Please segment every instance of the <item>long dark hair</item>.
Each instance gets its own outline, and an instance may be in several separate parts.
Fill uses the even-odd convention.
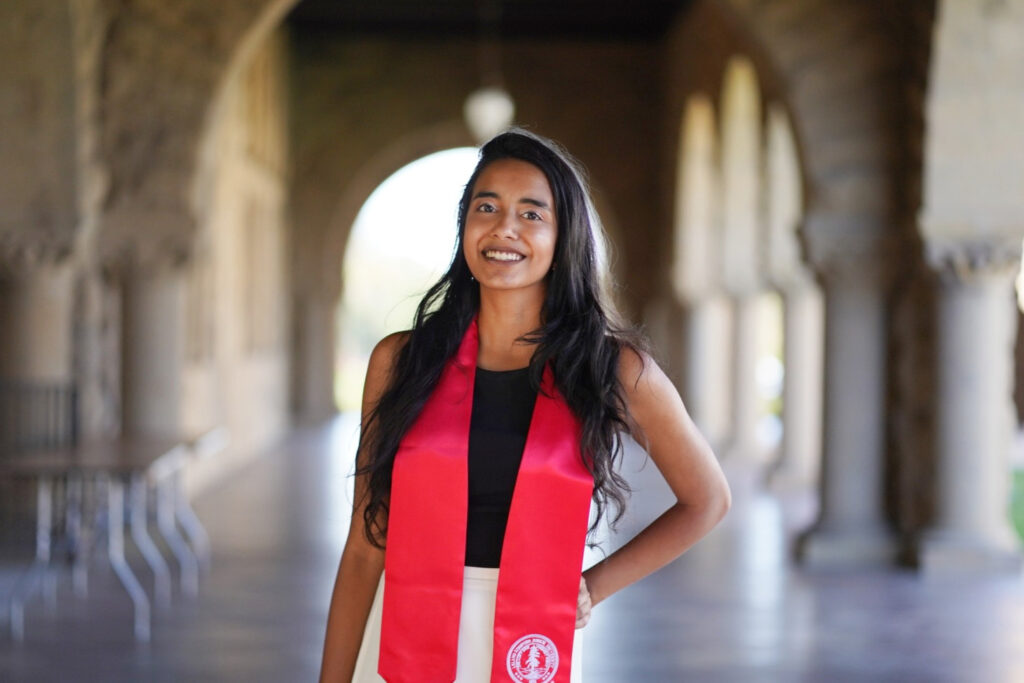
[[[368,500],[363,513],[368,541],[383,548],[394,459],[400,441],[417,417],[440,378],[443,367],[456,350],[479,306],[479,284],[473,280],[463,253],[463,236],[473,187],[482,170],[495,161],[509,158],[528,162],[544,172],[553,194],[557,231],[554,260],[541,313],[541,327],[520,339],[537,346],[531,359],[529,373],[534,389],[539,388],[544,365],[550,363],[557,388],[581,423],[580,456],[593,477],[597,516],[589,530],[593,532],[611,504],[615,509],[612,525],[622,516],[629,487],[615,468],[622,451],[620,432],[627,429],[627,408],[616,372],[621,349],[645,350],[644,336],[622,322],[608,296],[606,274],[598,261],[595,233],[601,231],[589,200],[585,178],[578,164],[557,144],[521,129],[512,129],[493,138],[481,148],[479,161],[464,190],[458,210],[458,236],[453,259],[446,273],[427,291],[416,310],[413,326],[394,364],[389,385],[363,425],[362,438],[369,457],[357,473],[369,475]]]

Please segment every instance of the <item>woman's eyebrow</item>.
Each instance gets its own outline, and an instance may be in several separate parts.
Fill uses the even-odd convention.
[[[528,197],[524,197],[519,200],[519,203],[523,203],[530,204],[536,206],[540,208],[549,209],[550,207],[544,201]]]
[[[550,208],[548,204],[541,200],[528,197],[524,197],[519,200],[519,203],[523,203],[533,205],[539,208],[548,209]],[[472,199],[483,198],[500,198],[499,194],[493,191],[479,191],[473,195]]]

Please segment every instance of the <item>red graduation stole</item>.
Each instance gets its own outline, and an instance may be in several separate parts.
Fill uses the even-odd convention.
[[[468,444],[478,343],[478,324],[474,316],[455,356],[447,362],[438,384],[400,444],[394,461],[386,550],[379,674],[389,683],[451,683],[456,679],[457,649],[464,567],[468,500]],[[580,424],[556,388],[550,367],[545,368],[515,485],[501,556],[495,613],[491,682],[569,683],[577,600],[593,482],[579,455]]]

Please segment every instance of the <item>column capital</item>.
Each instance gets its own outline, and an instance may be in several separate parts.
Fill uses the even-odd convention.
[[[881,216],[874,214],[861,214],[820,210],[808,212],[800,228],[800,233],[810,265],[823,281],[864,281],[888,283],[895,273],[896,255],[900,253],[900,230]]]
[[[925,245],[925,259],[932,270],[936,272],[943,284],[979,284],[983,281],[1014,278],[1019,270],[1022,250],[1022,238],[1015,236],[995,236],[988,238],[929,238]]]
[[[0,276],[15,277],[33,272],[43,267],[62,265],[72,256],[74,249],[71,240],[51,235],[42,238],[27,231],[0,231]]]
[[[102,271],[105,277],[112,280],[122,279],[128,277],[156,277],[166,274],[178,272],[190,262],[193,256],[191,246],[174,241],[173,243],[159,243],[125,242],[115,245],[104,245],[101,255]]]
[[[164,205],[154,201],[148,201],[141,196],[130,199],[122,199],[118,205],[109,209],[99,218],[95,244],[96,257],[105,274],[111,274],[174,270],[186,264],[191,258],[200,234],[196,218],[192,211],[173,200]]]

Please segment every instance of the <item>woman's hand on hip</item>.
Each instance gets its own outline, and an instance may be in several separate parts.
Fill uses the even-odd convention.
[[[580,586],[578,595],[577,612],[575,627],[577,629],[583,628],[589,621],[591,613],[592,605],[591,599],[585,578],[581,576]]]

